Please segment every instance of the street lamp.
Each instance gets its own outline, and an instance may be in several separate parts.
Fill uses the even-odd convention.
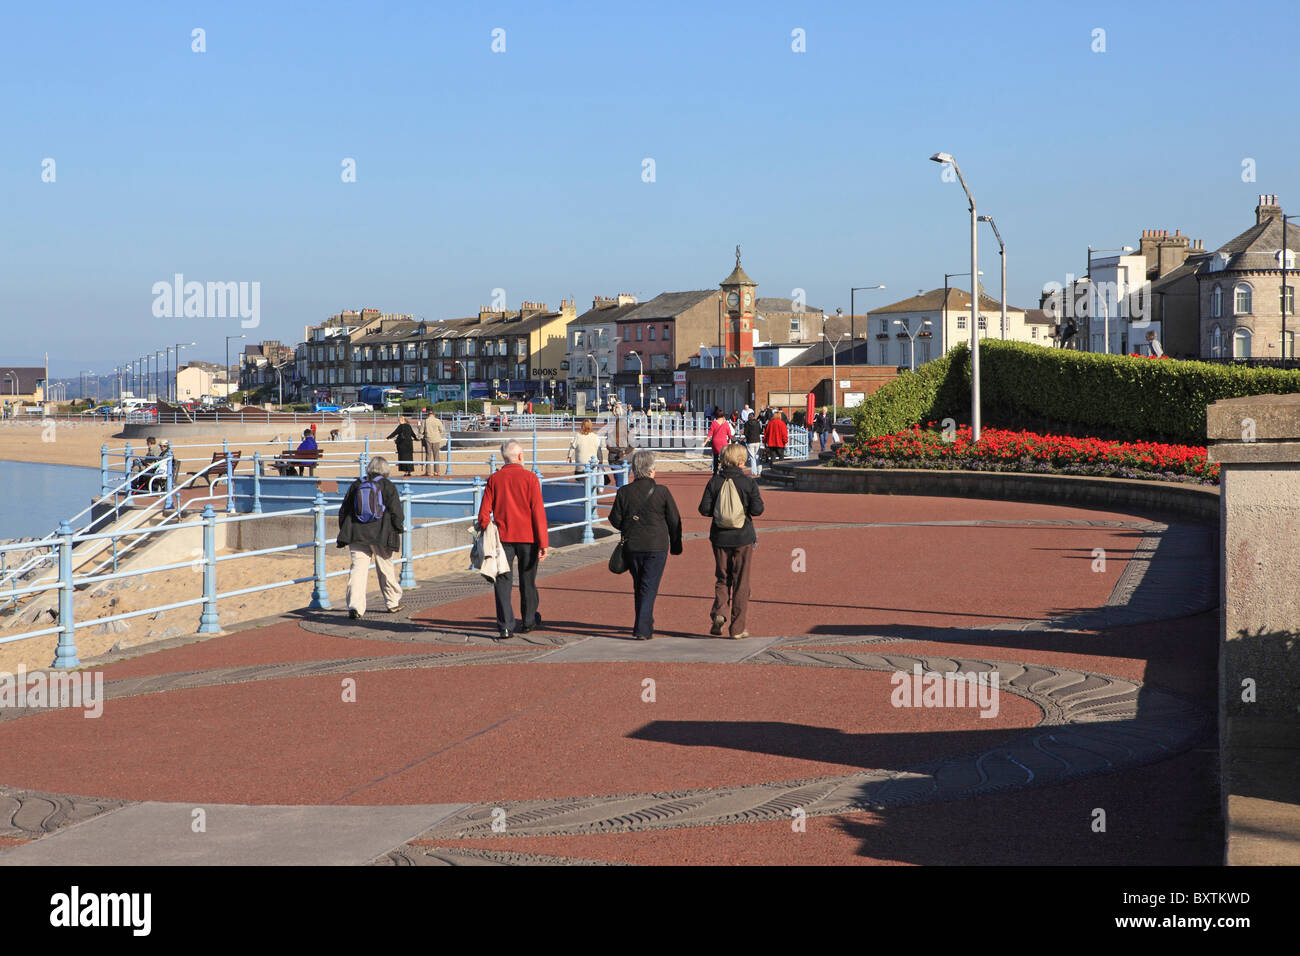
[[[1001,264],[1001,316],[1000,337],[1005,340],[1007,336],[1006,270],[1005,245],[992,217],[988,215],[981,215],[978,220],[989,223],[999,244]]]
[[[833,341],[832,348],[832,387],[831,391],[832,395],[832,424],[837,420],[837,388],[838,384],[837,373],[837,356],[838,346],[845,336],[849,336],[849,332],[842,332],[838,338]],[[830,341],[823,330],[821,337],[825,340]],[[850,348],[852,351],[852,341],[850,338]]]
[[[597,415],[599,415],[601,404],[599,373],[599,364],[596,358],[592,352],[588,352],[586,356],[591,359],[595,378],[594,401]]]
[[[247,335],[241,334],[236,336],[226,336],[225,349],[226,347],[225,358],[226,362],[225,367],[226,389],[226,395],[224,396],[228,402],[231,391],[229,378],[230,374],[229,351],[229,342],[234,338],[245,339]]]
[[[850,323],[850,344],[852,348],[855,339],[855,301],[854,296],[856,291],[873,290],[882,290],[886,287],[883,283],[865,287],[851,287],[851,294]],[[839,311],[837,308],[837,315]]]
[[[166,356],[164,350],[156,350],[154,354],[154,391],[155,402],[159,397],[159,392],[161,392],[163,384],[163,372],[160,360],[165,360]]]
[[[171,390],[173,401],[179,404],[179,353],[183,348],[196,346],[196,342],[192,342],[187,345],[175,344],[175,371],[170,384],[173,386]]]
[[[969,275],[968,271],[959,273],[945,273],[944,296],[942,306],[941,342],[940,355],[946,354],[947,305],[949,285],[949,278]],[[978,274],[982,276],[984,272],[980,271]]]
[[[922,329],[926,326],[932,325],[930,320],[924,320],[921,324],[916,333],[912,332],[908,323],[896,319],[892,321],[894,325],[902,326],[911,341],[910,358],[910,370],[915,372],[915,337],[920,334]]]
[[[1088,247],[1086,276],[1092,288],[1094,297],[1097,289],[1096,283],[1091,277],[1091,258],[1094,252],[1119,252],[1123,254],[1131,253],[1134,248],[1126,245],[1121,247],[1106,249],[1095,249],[1090,246]],[[1104,331],[1104,353],[1109,354],[1110,339],[1109,334],[1109,312],[1107,300],[1107,296],[1103,293]],[[1089,330],[1091,334],[1092,309],[1089,308]]]
[[[636,356],[639,367],[638,382],[639,386],[641,411],[645,411],[644,373],[644,366],[642,358],[638,350],[629,350],[628,354]]]
[[[977,213],[975,200],[965,181],[957,162],[951,154],[939,152],[934,154],[929,158],[934,162],[951,165],[968,199],[970,215],[971,287],[971,306],[972,312],[971,335],[972,391],[972,442],[979,442],[981,433],[980,420],[979,354],[977,333],[979,308],[978,289],[978,276]]]
[[[1294,358],[1294,347],[1288,348],[1287,333],[1287,316],[1288,310],[1294,311],[1294,301],[1288,301],[1288,294],[1287,275],[1288,271],[1287,258],[1288,249],[1287,244],[1288,220],[1297,216],[1282,215],[1282,222],[1281,279],[1281,357],[1283,361]]]

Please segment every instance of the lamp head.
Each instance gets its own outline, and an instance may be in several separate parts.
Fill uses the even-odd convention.
[[[951,154],[943,152],[939,152],[932,155],[929,160],[943,164],[949,164],[953,163],[953,158]]]
[[[977,217],[978,221],[985,222],[992,222],[992,217],[988,215],[981,215]]]

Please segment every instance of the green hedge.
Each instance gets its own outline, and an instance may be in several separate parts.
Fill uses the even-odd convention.
[[[1300,393],[1300,371],[1176,360],[1161,360],[1056,349],[1025,343],[988,340],[980,343],[982,422],[988,426],[1050,430],[1122,440],[1143,440],[1202,445],[1206,443],[1206,406],[1220,399],[1270,393]],[[969,422],[970,357],[968,347],[964,345],[881,388],[855,410],[858,436],[873,437],[891,433],[915,424],[951,417],[962,423]]]

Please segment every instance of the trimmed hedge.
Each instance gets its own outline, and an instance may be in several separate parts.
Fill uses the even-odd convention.
[[[1061,431],[1122,440],[1147,440],[1199,445],[1206,444],[1206,406],[1217,400],[1259,394],[1300,392],[1300,371],[1177,360],[1162,361],[1145,358],[1054,349],[1027,343],[986,340],[980,344],[982,419],[989,426]],[[947,417],[969,423],[970,360],[967,346],[962,346],[881,388],[855,410],[859,436],[876,437]]]

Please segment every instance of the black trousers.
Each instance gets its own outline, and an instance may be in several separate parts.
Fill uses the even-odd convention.
[[[520,543],[502,542],[502,546],[512,571],[493,579],[498,629],[513,632],[516,628],[516,619],[513,613],[511,595],[514,571],[517,565],[521,598],[521,610],[520,619],[527,626],[534,626],[538,605],[538,594],[535,581],[538,565],[539,549],[537,543]]]
[[[635,615],[633,633],[636,637],[651,637],[654,629],[653,610],[660,582],[666,566],[667,552],[627,552],[627,559],[634,586],[634,597]]]

